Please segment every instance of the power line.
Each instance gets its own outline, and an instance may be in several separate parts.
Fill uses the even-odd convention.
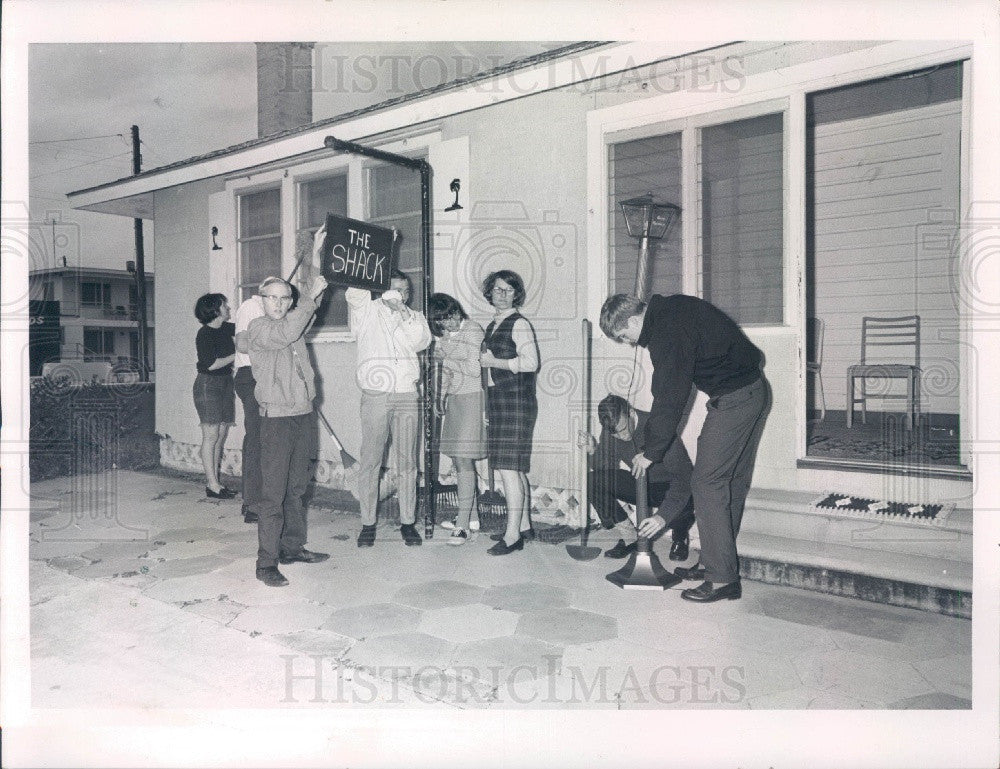
[[[94,139],[119,137],[124,140],[124,133],[118,133],[116,134],[102,135],[86,137],[80,137],[51,140],[47,140],[29,141],[29,145],[46,144],[79,141]]]
[[[78,168],[103,162],[120,157],[131,154],[131,150],[125,152],[99,159],[93,161],[51,171],[45,172],[30,176],[29,179],[33,179]]]

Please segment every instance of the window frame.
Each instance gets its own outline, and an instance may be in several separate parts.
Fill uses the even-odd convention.
[[[109,308],[112,306],[111,301],[111,283],[97,280],[82,280],[80,286],[80,306],[88,308]],[[104,301],[97,303],[86,301],[84,297],[84,290],[86,286],[98,286],[98,292]]]
[[[789,328],[796,304],[794,292],[798,287],[789,278],[791,253],[794,246],[791,240],[790,177],[789,159],[791,150],[790,135],[791,103],[789,97],[784,97],[700,113],[677,119],[656,121],[622,130],[603,133],[605,203],[611,200],[612,190],[608,170],[611,146],[623,142],[662,135],[679,133],[681,137],[681,201],[671,201],[681,206],[681,293],[704,298],[703,276],[704,264],[701,249],[703,224],[698,175],[700,169],[701,131],[706,128],[767,115],[780,114],[782,118],[782,282],[781,322],[756,323],[740,322],[740,327],[764,330]],[[604,286],[612,283],[610,259],[605,258],[602,267]],[[603,225],[606,244],[609,224],[604,220]],[[694,210],[695,216],[683,215]]]

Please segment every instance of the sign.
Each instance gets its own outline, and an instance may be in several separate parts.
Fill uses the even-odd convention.
[[[381,292],[388,290],[392,271],[395,267],[396,257],[392,230],[349,218],[328,214],[326,221],[326,236],[322,251],[322,274],[330,284],[355,287]]]
[[[31,376],[41,376],[44,363],[55,360],[59,360],[61,351],[60,318],[60,301],[29,300],[29,370]]]

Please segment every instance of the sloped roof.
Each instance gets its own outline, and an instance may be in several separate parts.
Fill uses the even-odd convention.
[[[125,181],[131,181],[192,165],[311,131],[324,126],[329,126],[430,96],[465,87],[474,83],[509,74],[518,70],[532,67],[545,62],[607,45],[613,41],[582,41],[500,65],[483,72],[445,82],[435,86],[402,95],[368,106],[265,136],[256,138],[213,151],[177,161],[112,181],[70,192],[70,196],[94,191],[113,186]]]

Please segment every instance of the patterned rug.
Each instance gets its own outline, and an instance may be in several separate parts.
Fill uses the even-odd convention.
[[[835,512],[851,517],[879,520],[895,520],[932,525],[941,525],[947,518],[955,507],[955,503],[910,503],[881,500],[840,493],[825,492],[823,496],[813,501],[811,507],[821,512]]]

